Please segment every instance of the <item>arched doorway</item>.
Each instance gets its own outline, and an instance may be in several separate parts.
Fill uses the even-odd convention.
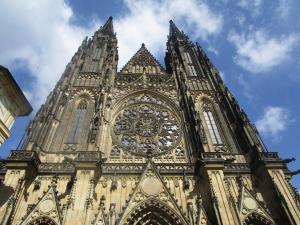
[[[30,222],[28,225],[57,225],[53,220],[47,217],[40,217]]]
[[[151,199],[144,202],[135,207],[123,223],[123,225],[186,225],[186,224],[182,218],[172,209],[164,203],[160,201],[155,199]]]
[[[248,215],[244,221],[243,225],[274,225],[274,223],[262,215],[257,213],[252,213]]]

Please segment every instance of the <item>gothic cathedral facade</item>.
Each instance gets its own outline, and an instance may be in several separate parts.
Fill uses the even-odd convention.
[[[3,161],[0,171],[0,220],[2,225],[300,225],[300,204],[299,195],[290,183],[290,178],[295,174],[287,169],[287,164],[291,159],[281,159],[276,152],[268,152],[262,142],[256,129],[223,82],[217,70],[199,45],[195,44],[170,21],[170,31],[167,42],[167,52],[165,58],[165,68],[153,57],[144,44],[118,73],[117,68],[118,58],[117,39],[111,18],[91,38],[84,40],[55,87],[28,127],[24,141],[18,150],[11,151],[9,157]]]

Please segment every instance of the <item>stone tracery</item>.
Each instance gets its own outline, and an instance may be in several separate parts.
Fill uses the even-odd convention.
[[[114,127],[114,133],[116,136],[120,146],[125,150],[129,151],[134,154],[148,156],[160,155],[174,148],[180,140],[180,132],[181,134],[179,123],[168,108],[161,105],[161,101],[157,100],[153,103],[154,99],[147,96],[143,96],[138,100],[143,102],[138,104],[136,100],[131,99],[126,103],[130,104],[119,112],[115,120]]]

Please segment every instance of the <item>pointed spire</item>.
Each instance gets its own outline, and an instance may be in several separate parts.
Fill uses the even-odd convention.
[[[113,19],[112,16],[110,16],[104,25],[100,30],[101,32],[106,33],[104,34],[114,35],[113,23]]]
[[[180,31],[172,20],[169,21],[170,25],[169,37],[182,37],[183,35],[184,34]]]

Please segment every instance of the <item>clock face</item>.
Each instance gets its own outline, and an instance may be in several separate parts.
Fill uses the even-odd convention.
[[[114,125],[114,134],[116,135],[119,145],[123,150],[131,152],[132,154],[144,156],[154,156],[163,154],[172,149],[178,144],[181,131],[180,130],[179,122],[177,120],[168,109],[161,105],[146,103],[142,104],[127,106],[117,114]]]

